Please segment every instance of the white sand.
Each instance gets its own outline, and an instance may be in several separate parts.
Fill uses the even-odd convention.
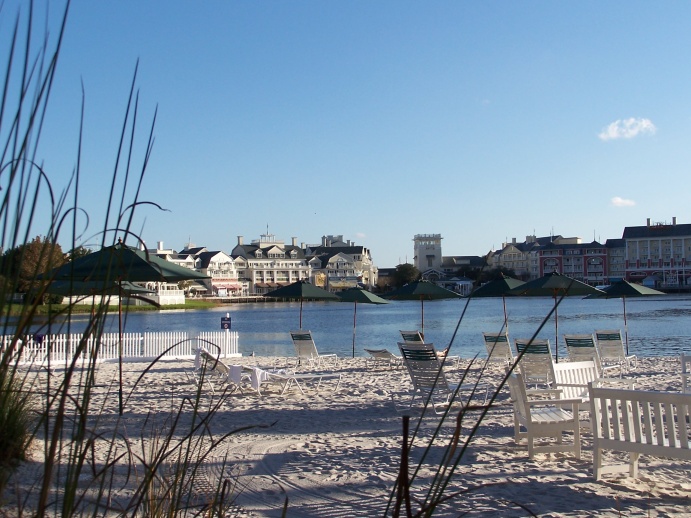
[[[343,374],[340,388],[334,394],[332,381],[326,381],[318,391],[307,384],[304,395],[294,388],[282,396],[270,388],[261,398],[248,389],[223,396],[219,382],[215,396],[206,386],[203,392],[204,407],[220,401],[220,409],[210,424],[210,434],[217,439],[225,433],[246,426],[258,426],[232,435],[213,449],[202,470],[195,475],[195,492],[201,502],[208,498],[208,491],[220,477],[234,481],[237,500],[233,516],[280,516],[287,497],[288,516],[310,517],[383,516],[400,467],[402,417],[393,406],[391,393],[405,391],[411,386],[405,369],[366,368],[364,359],[343,359],[337,369]],[[531,512],[539,516],[691,516],[691,463],[642,456],[638,479],[610,475],[598,483],[592,480],[592,446],[590,433],[585,430],[582,439],[583,453],[580,461],[569,454],[542,454],[529,461],[525,444],[514,444],[512,415],[505,387],[479,428],[450,483],[446,495],[467,488],[473,489],[456,497],[436,512],[436,516],[527,516]],[[183,398],[194,398],[195,386],[186,375],[194,365],[191,360],[161,362],[142,378],[126,405],[122,420],[129,444],[141,454],[141,442],[150,443],[151,430],[165,430],[170,411],[179,407]],[[640,359],[637,369],[628,376],[636,379],[637,389],[680,391],[679,361],[675,358]],[[98,366],[97,381],[100,393],[95,401],[104,405],[98,426],[111,430],[118,426],[117,392],[110,382],[117,382],[117,365],[105,364]],[[411,489],[413,497],[423,497],[452,430],[452,422],[443,426]],[[410,472],[416,469],[438,421],[433,415],[424,418],[422,428],[410,454]],[[126,395],[147,365],[127,362],[123,368]],[[245,358],[226,361],[248,365],[282,366],[285,359]],[[33,460],[19,472],[25,485],[41,460],[38,447]],[[497,384],[502,371],[495,366],[483,381]],[[113,503],[127,502],[127,490],[118,491]],[[474,423],[477,413],[468,415],[464,432]],[[105,455],[106,440],[96,447],[100,455]],[[154,426],[144,426],[147,415],[156,422]],[[450,381],[457,380],[460,370],[449,373]],[[189,422],[191,411],[185,410],[183,422]],[[609,454],[624,460],[623,454]],[[224,458],[228,466],[220,469]]]

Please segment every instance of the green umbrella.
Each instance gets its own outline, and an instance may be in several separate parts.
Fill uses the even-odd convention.
[[[118,283],[113,282],[109,283],[101,281],[74,281],[62,280],[50,283],[45,291],[48,293],[65,296],[105,296],[109,295],[124,296],[132,296],[157,293],[155,291],[126,281]]]
[[[305,281],[298,281],[269,292],[264,295],[266,297],[292,299],[300,299],[300,307],[299,328],[302,329],[302,316],[303,300],[340,300],[336,295],[328,291],[313,285]]]
[[[66,281],[74,283],[100,283],[104,289],[111,289],[113,284],[121,285],[125,282],[179,282],[185,280],[208,279],[209,277],[193,270],[175,264],[160,258],[145,251],[119,243],[81,257],[49,272],[41,277],[52,282],[59,281]],[[119,410],[121,416],[123,412],[122,383],[122,305],[120,301],[119,306]]]
[[[557,272],[553,272],[528,282],[508,291],[507,295],[530,296],[550,296],[554,299],[555,315],[555,345],[556,357],[557,363],[559,358],[558,351],[558,327],[557,296],[582,296],[594,294],[602,294],[602,291],[594,287],[570,277]]]
[[[390,302],[368,291],[361,288],[351,288],[337,293],[337,295],[343,302],[354,302],[353,332],[352,351],[353,359],[355,356],[356,321],[357,307],[357,303],[376,304],[386,304]]]
[[[421,331],[424,337],[424,300],[436,300],[454,298],[461,298],[459,294],[441,287],[429,281],[419,280],[405,285],[384,295],[384,298],[394,300],[420,300],[421,304]]]
[[[504,329],[508,334],[508,323],[506,305],[506,296],[509,291],[522,285],[526,282],[510,277],[507,277],[502,273],[500,277],[492,280],[475,289],[470,295],[470,297],[501,297],[502,299],[504,315]]]
[[[626,297],[639,297],[657,295],[666,295],[662,292],[639,284],[629,282],[622,279],[611,284],[603,289],[604,294],[591,295],[586,298],[621,298],[623,302],[623,308],[625,335],[626,353],[629,354],[629,346],[627,320],[626,307]]]

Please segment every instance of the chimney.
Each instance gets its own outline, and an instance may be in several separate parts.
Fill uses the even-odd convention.
[[[672,225],[675,226],[676,226],[677,222],[676,219],[677,219],[675,215],[672,219]]]
[[[243,236],[237,236],[238,243],[236,243],[240,246],[244,245],[243,244]]]
[[[301,242],[300,248],[304,250],[305,248],[305,243],[303,242]]]
[[[322,246],[327,246],[327,240],[326,236],[322,236]]]
[[[291,238],[292,242],[292,246],[297,246],[297,238],[295,237],[293,237]]]
[[[647,227],[650,227],[651,223],[651,222],[650,218],[647,218]]]
[[[158,241],[157,244],[158,250],[161,251],[163,250],[163,241]]]

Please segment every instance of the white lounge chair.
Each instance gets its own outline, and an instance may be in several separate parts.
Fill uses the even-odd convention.
[[[599,375],[604,376],[606,372],[611,372],[618,367],[613,365],[607,366],[603,366],[596,344],[595,340],[592,334],[565,334],[563,336],[566,346],[569,361],[586,361],[591,360],[595,362],[598,368]]]
[[[552,366],[554,362],[551,350],[549,339],[535,339],[531,341],[528,339],[516,339],[515,344],[518,356],[518,367],[523,379],[529,384],[540,385],[550,386],[553,381],[553,371]]]
[[[290,331],[291,338],[294,346],[299,365],[304,361],[309,365],[318,368],[322,367],[327,363],[331,363],[334,367],[337,362],[337,354],[319,354],[311,334],[310,330],[299,330],[297,331]]]
[[[488,361],[503,363],[510,366],[514,361],[514,357],[507,332],[499,333],[493,333],[483,332],[484,343],[488,354]]]
[[[596,363],[592,359],[587,361],[567,362],[562,362],[553,364],[553,370],[554,388],[560,391],[559,398],[566,399],[580,399],[579,410],[584,411],[590,411],[589,394],[589,383],[596,387],[607,386],[619,388],[634,389],[634,380],[626,380],[618,378],[606,378],[600,377]],[[580,425],[585,428],[590,428],[590,420],[583,420]]]
[[[198,347],[195,353],[194,370],[191,375],[197,383],[206,380],[211,389],[212,393],[215,394],[214,380],[217,380],[229,385],[232,392],[239,390],[242,394],[242,389],[241,385],[243,381],[249,381],[249,377],[248,373],[244,373],[241,366],[228,366],[203,347]]]
[[[691,391],[691,385],[688,383],[691,379],[691,355],[682,353],[680,358],[681,362],[682,393],[686,393]]]
[[[389,367],[402,366],[403,364],[403,358],[394,354],[387,349],[374,349],[364,348],[364,351],[370,355],[366,360],[366,365],[369,366],[384,365]]]
[[[435,413],[443,413],[452,402],[454,394],[458,390],[470,391],[470,399],[478,392],[485,391],[484,401],[486,402],[489,390],[489,385],[485,384],[450,385],[447,380],[439,358],[433,344],[429,343],[421,343],[399,342],[398,346],[411,379],[413,386],[411,397],[410,408],[419,397],[423,403],[429,401]]]
[[[620,330],[595,330],[596,342],[601,361],[603,365],[614,365],[619,366],[622,372],[627,372],[632,369],[635,369],[637,365],[637,359],[636,355],[627,355]]]
[[[246,367],[245,369],[250,371],[250,382],[253,389],[261,396],[262,385],[273,385],[278,387],[280,394],[284,394],[287,390],[294,386],[297,387],[301,394],[304,394],[303,383],[315,382],[318,390],[323,380],[329,379],[337,381],[333,391],[336,391],[340,385],[341,377],[341,373],[311,373],[297,374],[288,369],[269,370],[256,367]]]
[[[419,330],[408,331],[400,330],[401,337],[403,342],[419,343],[423,343],[424,339],[421,334]]]
[[[521,374],[509,374],[508,383],[513,405],[514,421],[514,435],[517,445],[525,437],[528,441],[528,457],[533,460],[535,453],[543,453],[572,451],[579,460],[581,452],[580,437],[580,426],[578,416],[578,409],[581,399],[529,399],[524,379]],[[538,391],[531,391],[531,395],[539,392],[545,395],[557,395],[559,391],[551,389],[545,389]],[[573,432],[573,443],[564,443],[563,438],[563,432]],[[547,437],[555,441],[548,444],[537,444],[538,439],[546,439]]]

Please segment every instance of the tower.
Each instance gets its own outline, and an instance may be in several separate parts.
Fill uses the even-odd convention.
[[[441,234],[419,234],[414,236],[414,266],[421,272],[431,269],[440,269],[442,265],[442,257]]]

